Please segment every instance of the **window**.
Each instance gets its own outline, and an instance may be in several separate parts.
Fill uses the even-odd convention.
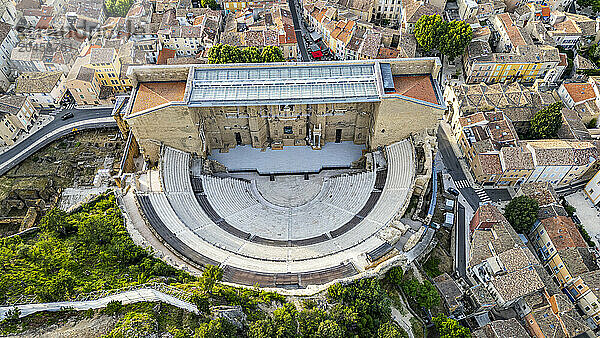
[[[293,131],[292,126],[284,126],[283,133],[286,134],[293,134]]]

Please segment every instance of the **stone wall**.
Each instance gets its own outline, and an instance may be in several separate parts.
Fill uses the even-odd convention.
[[[411,134],[420,132],[427,129],[436,129],[443,113],[442,109],[432,107],[398,98],[385,98],[381,102],[375,115],[375,120],[371,137],[370,146],[372,150],[380,146],[385,146],[409,137]]]
[[[198,122],[195,118],[195,114],[191,114],[189,108],[183,104],[171,104],[155,109],[150,113],[134,116],[136,117],[126,119],[129,125],[138,139],[139,145],[142,151],[149,161],[155,162],[158,160],[159,150],[156,145],[158,142],[177,149],[192,153],[203,154],[203,144],[199,134]]]

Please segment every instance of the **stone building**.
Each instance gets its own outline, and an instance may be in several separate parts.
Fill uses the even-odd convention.
[[[262,64],[196,65],[140,66],[130,67],[128,71],[134,89],[122,120],[129,125],[147,159],[154,161],[158,160],[160,145],[164,144],[184,151],[205,155],[215,150],[225,151],[238,145],[250,145],[256,148],[280,149],[287,146],[309,146],[318,150],[327,142],[351,141],[357,144],[365,144],[371,149],[398,141],[423,130],[435,128],[445,108],[437,80],[441,64],[437,58],[423,58],[305,63]]]

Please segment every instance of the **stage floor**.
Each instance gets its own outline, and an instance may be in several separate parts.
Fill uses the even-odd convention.
[[[359,159],[362,155],[362,150],[365,149],[365,145],[357,145],[349,141],[347,142],[335,143],[331,142],[324,145],[321,150],[314,150],[309,146],[288,146],[283,148],[283,150],[273,150],[269,148],[264,151],[250,146],[238,146],[232,149],[227,153],[222,153],[216,152],[207,158],[220,162],[227,167],[230,172],[255,170],[260,174],[316,173],[325,168],[349,168],[353,162]]]

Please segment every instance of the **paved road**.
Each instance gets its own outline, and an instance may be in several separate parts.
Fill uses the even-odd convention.
[[[0,155],[0,175],[2,175],[43,147],[55,140],[74,131],[74,127],[78,130],[117,126],[116,122],[112,117],[112,108],[99,108],[97,109],[78,109],[64,110],[51,122],[12,148]],[[73,112],[74,117],[63,121],[60,117],[66,112]]]
[[[454,258],[457,260],[458,274],[462,277],[466,277],[466,268],[467,254],[466,250],[467,240],[467,236],[465,214],[465,209],[462,204],[458,203],[458,225],[456,229],[455,235],[457,240],[457,257]]]
[[[442,156],[443,162],[450,175],[455,182],[468,182],[467,177],[463,171],[461,166],[453,150],[449,140],[441,125],[438,129],[437,137],[439,150]],[[459,186],[459,190],[474,211],[478,208],[480,203],[480,199],[475,190],[469,186]]]
[[[288,0],[288,2],[293,20],[295,33],[302,60],[304,62],[310,61],[309,55],[306,49],[306,46],[303,38],[301,28],[301,24],[298,15],[298,10],[296,2],[298,0]]]

